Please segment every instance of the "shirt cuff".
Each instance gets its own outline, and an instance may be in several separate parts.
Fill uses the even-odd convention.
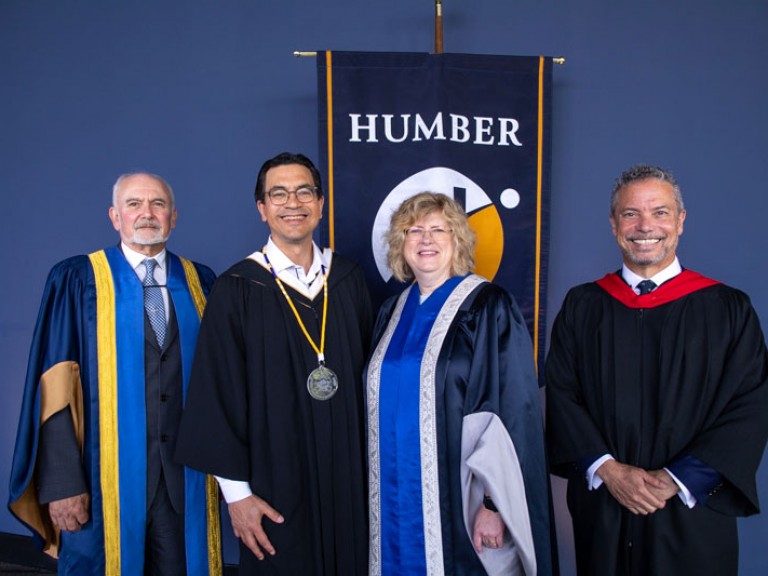
[[[691,493],[688,489],[669,469],[665,467],[664,470],[669,474],[672,479],[680,489],[678,495],[688,508],[692,508],[696,505],[697,501],[695,497]]]
[[[233,480],[215,476],[221,490],[223,496],[228,505],[247,498],[253,494],[248,482]]]
[[[598,488],[603,484],[603,480],[596,473],[597,469],[604,463],[609,460],[615,460],[610,454],[606,454],[594,461],[591,466],[587,469],[586,478],[589,490],[594,490]]]
[[[697,505],[702,505],[714,494],[723,487],[724,480],[721,474],[716,470],[696,457],[689,455],[685,455],[668,464],[666,468],[668,472],[687,488]]]

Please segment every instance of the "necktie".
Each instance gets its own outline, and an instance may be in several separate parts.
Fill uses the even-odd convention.
[[[143,283],[144,287],[144,300],[145,308],[159,345],[163,346],[166,330],[166,321],[164,303],[161,290],[154,277],[154,270],[157,263],[155,259],[145,259],[143,263],[146,269],[146,274]]]
[[[656,283],[651,280],[647,279],[640,282],[637,286],[640,295],[644,295],[649,293],[653,291],[657,287]]]

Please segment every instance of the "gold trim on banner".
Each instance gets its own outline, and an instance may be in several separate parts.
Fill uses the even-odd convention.
[[[329,245],[331,249],[335,251],[335,223],[334,200],[334,165],[333,142],[333,98],[332,75],[332,53],[330,50],[325,52],[326,56],[326,79],[328,140],[327,144],[328,156],[328,199]]]
[[[544,104],[544,83],[545,61],[544,57],[540,57],[539,62],[538,95],[538,126],[537,149],[537,176],[536,243],[534,304],[533,343],[534,362],[538,373],[538,356],[540,312],[541,259],[542,211],[543,176],[544,118],[543,112]]]

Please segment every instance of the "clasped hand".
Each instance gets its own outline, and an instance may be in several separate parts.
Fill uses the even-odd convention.
[[[634,514],[645,515],[651,514],[665,507],[667,501],[678,493],[679,488],[667,471],[662,469],[649,471],[612,460],[608,460],[598,468],[597,473],[603,481],[611,494],[620,504]]]

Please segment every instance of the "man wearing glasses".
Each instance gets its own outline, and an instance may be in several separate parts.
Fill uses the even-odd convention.
[[[322,216],[324,200],[319,172],[309,159],[300,154],[282,153],[263,164],[258,176],[255,193],[257,207],[271,234],[266,245],[229,269],[216,282],[204,316],[176,456],[187,465],[216,475],[227,503],[235,535],[240,539],[240,574],[273,574],[354,575],[367,573],[367,502],[363,432],[362,374],[372,325],[371,302],[360,266],[316,245],[312,236]]]

